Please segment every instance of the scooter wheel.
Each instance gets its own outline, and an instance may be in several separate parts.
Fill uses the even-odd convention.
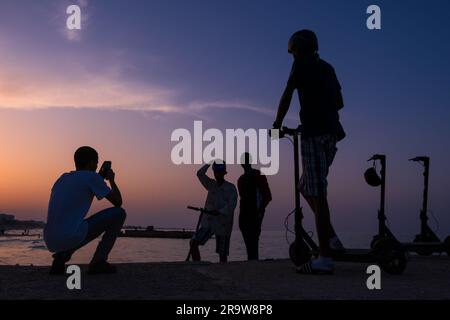
[[[448,236],[444,241],[444,247],[446,252],[449,257],[450,255],[450,236]]]
[[[310,260],[312,255],[309,248],[303,240],[299,241],[295,241],[290,245],[289,250],[289,255],[292,262],[297,266],[299,266],[309,261]]]
[[[386,272],[390,274],[402,274],[406,268],[407,262],[407,256],[405,250],[398,243],[391,239],[385,238],[377,240],[374,244],[373,251],[378,257],[378,262],[380,267]]]
[[[381,239],[385,239],[386,238],[380,235],[375,235],[372,240],[370,244],[370,248],[373,249],[374,249],[376,243]]]

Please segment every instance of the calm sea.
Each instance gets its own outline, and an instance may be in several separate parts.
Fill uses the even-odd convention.
[[[184,261],[188,252],[189,240],[175,239],[131,238],[119,238],[110,256],[110,261],[118,263],[139,262],[165,262]],[[0,265],[50,265],[52,260],[42,237],[0,237]],[[293,241],[294,237],[290,234],[286,235],[286,231],[263,231],[260,240],[260,259],[273,259],[288,258],[288,241]],[[229,261],[235,261],[246,260],[246,252],[240,231],[234,230],[232,234]],[[93,254],[98,241],[97,239],[75,253],[71,262],[83,264],[88,263]],[[372,237],[357,235],[352,235],[342,239],[347,247],[360,246],[367,247]],[[211,239],[205,246],[201,248],[202,259],[206,261],[217,262],[219,257],[215,253],[215,240]],[[42,230],[32,230],[33,235],[37,233],[42,234]]]

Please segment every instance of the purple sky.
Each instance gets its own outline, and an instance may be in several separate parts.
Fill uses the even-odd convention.
[[[205,194],[195,177],[196,166],[174,166],[170,160],[170,133],[177,128],[193,129],[193,120],[204,120],[204,128],[269,128],[274,120],[277,104],[290,70],[292,59],[287,53],[287,39],[295,31],[304,27],[315,30],[320,40],[320,55],[334,66],[343,88],[345,105],[340,115],[348,136],[338,147],[339,151],[330,176],[330,200],[337,229],[341,232],[375,230],[379,191],[365,184],[361,174],[369,164],[365,161],[374,153],[386,153],[388,157],[387,213],[393,230],[412,235],[418,230],[418,216],[421,203],[421,168],[406,160],[417,155],[431,155],[430,200],[428,205],[440,222],[438,234],[450,234],[450,222],[448,193],[450,152],[450,112],[448,107],[450,76],[449,1],[376,1],[382,10],[382,31],[369,31],[365,24],[368,1],[251,1],[112,1],[47,1],[3,0],[0,6],[0,143],[2,150],[0,167],[0,211],[16,214],[20,218],[45,219],[49,191],[54,180],[63,172],[72,169],[72,153],[79,145],[88,144],[98,149],[101,159],[111,159],[125,197],[125,205],[129,213],[128,224],[153,224],[166,227],[192,227],[195,223],[194,217],[184,209],[185,205],[202,205]],[[281,168],[278,175],[268,178],[275,198],[268,209],[264,229],[282,229],[284,217],[293,208],[291,144],[281,141]],[[65,29],[66,7],[74,2],[82,6],[83,30],[69,33]],[[296,96],[285,124],[295,126],[299,107]],[[242,169],[236,166],[229,169],[229,180],[235,183]],[[312,225],[310,211],[306,210],[306,223]]]

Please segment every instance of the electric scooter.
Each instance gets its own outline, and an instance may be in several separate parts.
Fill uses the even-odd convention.
[[[421,227],[419,234],[415,236],[413,242],[403,244],[407,251],[414,252],[420,255],[428,256],[434,253],[440,253],[445,252],[450,256],[450,236],[447,237],[443,243],[428,225],[428,186],[429,178],[430,158],[426,156],[419,156],[408,160],[410,161],[419,162],[424,168],[424,185],[422,207],[420,214]]]
[[[380,173],[380,177],[375,177],[375,184],[370,182],[366,176],[366,180],[370,185],[375,187],[380,185],[380,206],[378,212],[378,232],[373,238],[371,242],[371,248],[373,248],[379,239],[391,239],[391,241],[397,245],[400,245],[400,241],[398,241],[394,234],[390,230],[386,223],[385,205],[386,173],[386,155],[379,154],[375,154],[367,161],[373,161],[373,168],[366,171],[366,172],[372,170],[376,175],[375,165],[376,167],[376,161],[379,161],[381,166]]]
[[[204,214],[216,215],[210,210],[207,210],[207,209],[190,206],[187,206],[187,208],[191,210],[200,212],[199,218],[196,227],[195,232],[197,232],[198,231]],[[186,262],[190,261],[190,259],[192,255],[192,248],[190,245],[190,249],[189,251],[186,259],[185,260]]]
[[[189,206],[186,207],[191,210],[198,211],[200,212],[199,218],[196,227],[195,232],[197,232],[200,226],[203,215],[205,212],[206,211],[202,208],[200,208]],[[192,248],[191,245],[186,259],[185,260],[186,262],[190,261],[190,260],[192,253]]]
[[[318,256],[319,249],[317,245],[303,227],[302,222],[303,217],[302,208],[300,204],[299,183],[299,138],[301,131],[300,125],[298,128],[291,128],[283,127],[280,131],[280,138],[287,136],[293,137],[294,151],[294,171],[295,213],[295,241],[290,245],[289,252],[290,258],[296,266],[302,265],[310,260],[312,256]],[[376,263],[385,271],[392,274],[401,274],[405,270],[407,263],[405,250],[390,238],[381,238],[376,241],[373,249],[346,249],[344,252],[334,253],[332,258],[337,261],[343,261],[363,263]]]

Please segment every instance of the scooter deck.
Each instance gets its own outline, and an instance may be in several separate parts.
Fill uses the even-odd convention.
[[[377,262],[377,257],[373,252],[372,250],[368,249],[346,249],[345,252],[341,253],[335,253],[331,256],[335,261],[352,262],[366,262],[368,263]]]
[[[443,252],[446,250],[445,245],[443,242],[412,242],[408,243],[402,243],[402,245],[406,251],[414,251],[418,249],[425,249],[432,250],[435,252]]]

